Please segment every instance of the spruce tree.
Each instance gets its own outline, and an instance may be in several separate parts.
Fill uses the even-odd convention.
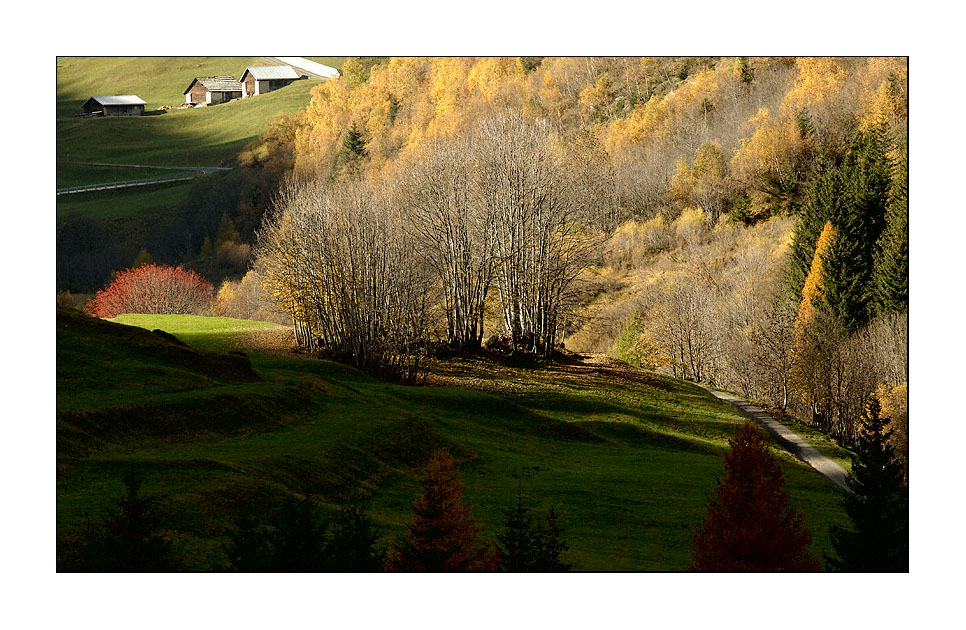
[[[227,535],[229,539],[224,549],[229,561],[228,570],[240,572],[264,572],[274,570],[272,559],[272,550],[270,542],[270,534],[255,517],[253,512],[245,509],[240,515],[233,530]]]
[[[805,528],[803,514],[790,506],[779,462],[770,453],[760,430],[753,423],[745,422],[730,442],[731,448],[724,458],[725,476],[716,487],[701,527],[694,533],[691,569],[699,571],[811,571],[820,569],[820,563],[808,550],[812,534]]]
[[[825,302],[847,331],[852,331],[871,320],[872,287],[875,246],[885,226],[885,211],[889,188],[889,167],[885,152],[884,130],[877,128],[858,135],[841,168],[843,193],[831,216],[836,236],[825,259]]]
[[[337,572],[375,572],[382,571],[385,563],[385,550],[377,547],[377,543],[381,535],[381,530],[376,527],[373,519],[363,505],[343,506],[335,522],[331,537],[326,547],[326,570]]]
[[[496,536],[498,549],[500,554],[500,567],[502,571],[519,572],[529,571],[535,562],[536,552],[534,541],[534,525],[532,516],[529,509],[524,505],[522,495],[518,493],[516,503],[503,511],[504,519],[504,530]]]
[[[845,498],[844,508],[851,521],[851,528],[832,527],[831,535],[835,556],[827,558],[831,567],[837,570],[859,572],[908,572],[908,497],[901,467],[889,442],[891,431],[887,430],[889,419],[881,417],[881,404],[874,394],[867,403],[859,431],[857,450],[848,483],[852,493]]]
[[[368,155],[362,135],[353,121],[344,139],[338,154],[338,160],[346,173],[355,174],[358,170],[358,163]]]
[[[268,565],[265,570],[276,572],[317,572],[325,569],[325,548],[328,541],[327,534],[328,524],[320,517],[318,505],[309,495],[299,499],[290,496],[286,498],[274,521],[274,530],[269,537],[270,553]]]
[[[219,224],[215,242],[215,247],[216,249],[226,242],[238,242],[240,237],[235,227],[234,223],[229,216],[227,212],[224,212]]]
[[[903,156],[898,163],[893,176],[889,202],[886,211],[886,227],[877,245],[874,272],[874,314],[880,315],[904,311],[908,304],[908,156]]]
[[[472,515],[470,504],[463,499],[464,485],[451,457],[446,450],[435,451],[426,467],[421,482],[421,495],[413,504],[413,514],[408,524],[408,534],[400,541],[391,541],[387,559],[387,569],[393,571],[486,571],[496,569],[496,556],[488,544],[480,540],[480,529]]]
[[[171,544],[159,531],[152,500],[139,493],[144,479],[132,465],[124,476],[126,495],[115,502],[115,508],[108,511],[104,530],[86,543],[81,571],[130,572],[161,572],[178,570],[179,566],[172,554]]]
[[[535,523],[530,509],[524,504],[522,495],[518,493],[515,505],[504,510],[504,530],[497,537],[500,561],[499,568],[504,571],[513,572],[558,572],[570,570],[571,565],[561,560],[561,554],[569,548],[562,539],[562,530],[559,526],[556,511],[552,507],[547,514],[543,523]]]

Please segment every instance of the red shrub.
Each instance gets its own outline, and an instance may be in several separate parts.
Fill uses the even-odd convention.
[[[120,273],[105,289],[99,290],[86,306],[86,311],[90,316],[111,318],[123,313],[168,314],[184,314],[199,313],[210,307],[214,297],[213,286],[196,272],[177,267],[149,264]]]

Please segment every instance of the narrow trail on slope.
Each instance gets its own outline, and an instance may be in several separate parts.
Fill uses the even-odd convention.
[[[846,470],[836,463],[820,453],[803,439],[758,407],[749,402],[729,394],[699,385],[717,398],[730,404],[745,416],[755,421],[788,447],[790,452],[844,489],[849,490],[846,480],[848,474]]]

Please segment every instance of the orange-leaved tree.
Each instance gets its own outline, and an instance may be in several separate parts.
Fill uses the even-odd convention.
[[[808,327],[813,323],[817,307],[820,303],[824,294],[825,284],[824,258],[827,254],[835,235],[835,230],[830,222],[826,222],[816,244],[814,257],[802,291],[802,297],[795,323],[795,336],[796,348],[800,350],[805,338]]]
[[[85,310],[90,316],[111,318],[123,313],[168,314],[198,314],[210,307],[214,299],[213,287],[208,281],[196,272],[179,267],[157,265],[152,263],[121,272],[106,288],[98,291],[87,304]]]
[[[785,488],[783,473],[777,460],[769,452],[761,431],[752,422],[745,422],[730,443],[731,449],[724,458],[725,476],[716,487],[701,528],[695,532],[691,569],[699,571],[811,571],[820,569],[820,562],[807,550],[812,536],[804,524],[802,513],[791,508]]]
[[[470,503],[462,498],[464,485],[449,452],[437,449],[424,469],[424,475],[420,483],[422,489],[421,496],[414,501],[412,517],[407,524],[409,532],[401,541],[392,541],[389,547],[386,568],[391,571],[491,571],[496,569],[497,556],[489,543],[480,541],[480,528],[472,516]]]

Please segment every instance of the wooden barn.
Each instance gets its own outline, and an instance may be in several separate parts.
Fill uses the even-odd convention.
[[[114,96],[93,96],[86,101],[82,106],[83,110],[86,114],[99,114],[105,116],[139,116],[143,114],[146,102],[135,95],[118,95]]]
[[[288,85],[302,77],[290,66],[254,66],[245,68],[240,80],[244,87],[244,94],[245,98],[269,92]]]
[[[230,76],[216,76],[212,77],[199,77],[194,79],[185,91],[185,103],[194,105],[217,104],[240,98],[242,98],[243,92],[242,84]]]

